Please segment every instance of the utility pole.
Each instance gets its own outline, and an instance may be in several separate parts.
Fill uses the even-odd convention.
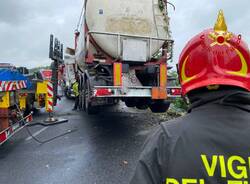
[[[51,33],[50,37],[49,58],[53,60],[52,65],[51,63],[52,75],[52,80],[54,93],[53,102],[53,103],[55,107],[57,103],[58,93],[58,71],[59,65],[64,63],[63,56],[63,46],[57,38],[54,39],[54,37]]]

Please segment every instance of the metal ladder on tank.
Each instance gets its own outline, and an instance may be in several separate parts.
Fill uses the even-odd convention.
[[[157,33],[158,38],[159,36],[159,28],[160,28],[166,31],[167,33],[168,38],[170,39],[171,37],[171,32],[169,26],[170,28],[169,23],[169,19],[168,14],[166,9],[162,12],[159,7],[159,0],[152,0],[153,10],[154,16],[154,20]],[[168,58],[171,58],[171,63],[172,61],[173,52],[173,48],[172,45],[170,49],[166,49],[166,50],[169,54],[171,56]],[[159,18],[158,20],[159,16],[162,20],[163,15],[165,20],[163,20],[163,22],[165,21],[166,23],[166,25],[163,24],[165,23],[159,23]],[[156,13],[157,12],[159,13]]]
[[[159,37],[159,28],[160,28],[166,31],[168,35],[169,39],[171,34],[171,32],[170,34],[169,25],[169,18],[167,14],[167,12],[160,12],[162,11],[159,8],[159,1],[157,0],[152,0],[154,19],[155,27],[156,27],[157,37]],[[159,22],[159,17],[162,18],[163,14],[164,13],[164,16],[166,20],[162,20],[165,21],[167,25],[165,25]]]

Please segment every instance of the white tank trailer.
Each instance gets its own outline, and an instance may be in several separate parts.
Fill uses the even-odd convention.
[[[167,62],[172,59],[173,39],[172,41],[169,27],[168,6],[168,0],[86,0],[81,18],[79,22],[78,29],[75,33],[75,55],[78,71],[80,78],[80,107],[89,113],[95,113],[102,107],[106,105],[114,105],[120,100],[124,101],[128,107],[136,107],[140,109],[145,109],[149,107],[153,112],[164,112],[168,109],[171,99],[179,97],[180,91],[178,87],[167,88],[167,70],[171,68],[167,66]]]

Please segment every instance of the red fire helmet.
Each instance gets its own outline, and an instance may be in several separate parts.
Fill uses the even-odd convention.
[[[218,19],[213,29],[209,29],[204,31],[191,39],[183,50],[180,57],[179,62],[179,70],[180,80],[182,88],[182,94],[185,95],[189,92],[193,90],[205,87],[211,88],[218,85],[235,86],[243,88],[250,91],[250,53],[247,45],[242,39],[242,35],[236,35],[230,32],[228,32],[226,23],[224,17],[222,9],[218,14]]]

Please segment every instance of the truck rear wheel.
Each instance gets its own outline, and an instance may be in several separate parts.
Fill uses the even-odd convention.
[[[82,80],[80,80],[79,89],[79,106],[80,110],[84,110],[85,112],[84,99],[85,99],[84,96],[84,88]]]
[[[152,111],[154,113],[162,113],[166,112],[169,108],[170,104],[170,102],[162,101],[156,101],[154,102],[150,105],[151,112]]]
[[[89,114],[97,114],[98,112],[98,111],[97,107],[92,106],[91,103],[91,89],[89,80],[87,79],[84,84],[84,108],[85,112],[87,112]]]
[[[129,99],[125,100],[125,105],[130,108],[137,106],[136,105],[136,101],[132,99]]]
[[[144,110],[148,109],[149,105],[151,101],[149,99],[145,98],[140,98],[142,99],[137,99],[136,108],[140,110]]]

